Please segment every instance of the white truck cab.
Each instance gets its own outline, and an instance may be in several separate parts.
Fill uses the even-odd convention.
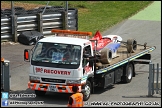
[[[90,90],[91,90],[89,86],[83,86],[86,84],[87,78],[84,78],[93,75],[94,71],[93,67],[88,65],[90,63],[83,59],[83,50],[86,48],[88,55],[89,56],[93,56],[93,53],[91,41],[90,41],[86,39],[67,37],[63,37],[51,36],[52,37],[48,37],[40,39],[36,44],[31,55],[31,56],[26,52],[31,52],[26,50],[25,55],[26,59],[30,60],[30,65],[31,63],[30,69],[28,87],[33,90],[35,90],[36,95],[45,95],[46,91],[55,92],[68,93],[72,93],[72,86],[74,85],[78,85],[79,87],[79,92],[82,92],[82,89],[87,89],[86,93],[84,97],[84,101],[88,99],[90,95]]]

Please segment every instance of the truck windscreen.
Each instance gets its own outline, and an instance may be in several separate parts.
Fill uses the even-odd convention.
[[[51,67],[66,68],[78,68],[80,64],[81,52],[81,46],[77,45],[66,44],[58,43],[52,43],[42,42],[38,42],[36,46],[35,47],[32,57],[31,62],[32,65],[43,66]]]

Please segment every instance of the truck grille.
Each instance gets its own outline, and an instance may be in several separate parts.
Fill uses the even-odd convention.
[[[65,83],[65,80],[60,79],[56,79],[46,78],[42,78],[41,77],[42,81],[48,82],[61,83]]]

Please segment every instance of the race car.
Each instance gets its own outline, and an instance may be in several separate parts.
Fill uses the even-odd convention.
[[[116,35],[108,35],[102,36],[100,32],[101,31],[97,31],[94,36],[94,37],[90,39],[92,42],[92,46],[94,51],[95,50],[98,52],[103,53],[101,52],[105,50],[102,49],[106,48],[109,49],[109,55],[111,55],[111,58],[115,58],[117,55],[116,53],[118,48],[120,47],[120,43],[122,40],[122,38],[120,36]],[[97,44],[95,42],[96,39]],[[96,48],[95,45],[96,44]]]

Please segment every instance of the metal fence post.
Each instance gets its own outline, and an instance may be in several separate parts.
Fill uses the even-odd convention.
[[[67,22],[68,24],[66,17],[67,19],[67,11],[60,12],[62,13],[62,18],[63,30],[67,30],[68,27],[67,24],[68,26]]]
[[[161,94],[159,93],[161,81],[159,81],[159,71],[162,69],[159,67],[159,63],[157,63],[157,67],[156,71],[157,69],[156,74],[157,72],[156,77],[156,81],[154,83],[156,84],[155,89],[156,87],[156,94]]]
[[[11,22],[12,26],[11,24],[12,28],[12,34],[14,34],[14,11],[13,4],[14,6],[13,1],[11,1],[11,5],[12,13],[11,18]]]
[[[43,23],[42,19],[43,21],[42,17],[42,13],[38,13],[37,15],[38,25],[38,32],[39,32],[43,34]]]
[[[68,29],[68,1],[66,1],[66,17],[65,15],[66,23],[66,29]]]
[[[48,0],[47,3],[42,13],[42,15],[43,15],[45,11],[47,6],[48,6],[49,2]]]
[[[12,8],[11,21],[12,30],[13,40],[12,38],[13,42],[17,42],[18,41],[17,36],[17,16],[15,16],[14,2],[12,0],[11,3],[11,10]]]
[[[152,96],[151,92],[152,94],[151,89],[152,85],[151,87],[152,79],[152,65],[154,64],[150,63],[149,66],[149,75],[148,80],[149,78],[148,89],[148,96]]]
[[[15,15],[11,18],[13,18],[13,24],[14,26],[13,31],[14,29],[13,37],[13,41],[16,42],[18,41],[17,32],[17,15]]]
[[[152,83],[151,84],[152,88],[151,86],[152,90],[152,95],[154,95],[154,81],[155,69],[155,65],[153,63],[152,74]]]
[[[9,66],[9,62],[11,61],[5,60],[4,61],[4,91],[5,91],[9,92],[10,90],[10,77]]]

